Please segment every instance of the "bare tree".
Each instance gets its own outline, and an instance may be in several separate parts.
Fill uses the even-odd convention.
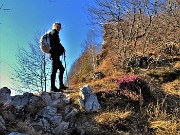
[[[104,38],[107,42],[103,44],[109,45],[107,46],[111,48],[111,54],[110,56],[112,60],[111,60],[116,67],[121,67],[125,68],[129,59],[135,54],[139,51],[143,56],[152,46],[152,44],[148,43],[153,39],[155,39],[151,30],[155,28],[155,24],[157,27],[156,21],[158,14],[161,10],[161,6],[163,5],[164,1],[157,0],[153,1],[149,0],[96,0],[95,2],[95,6],[89,6],[88,10],[91,16],[91,19],[93,24],[97,24],[102,26],[106,29],[105,33]],[[116,57],[113,57],[113,53],[117,54]]]
[[[80,57],[75,61],[71,67],[71,68],[68,74],[68,78],[70,79],[71,84],[74,83],[80,82],[84,80],[89,74],[89,73],[93,72],[96,67],[96,57],[100,49],[99,48],[100,45],[97,44],[96,37],[95,29],[90,29],[87,35],[87,38],[83,44],[83,47],[84,49]]]
[[[86,51],[89,58],[89,62],[92,63],[92,67],[93,71],[95,69],[97,65],[96,64],[96,57],[100,49],[99,49],[100,47],[97,42],[96,39],[96,30],[97,29],[93,28],[90,30],[89,31],[87,35],[87,39],[86,39],[84,47],[85,47],[85,51]]]
[[[165,1],[162,7],[161,8],[161,13],[159,17],[161,18],[160,21],[165,25],[161,26],[163,27],[164,34],[166,31],[166,36],[164,40],[165,41],[169,40],[174,41],[179,42],[178,40],[180,35],[179,36],[180,32],[180,29],[179,31],[180,25],[180,2],[179,2],[176,0],[165,0]]]
[[[46,91],[47,87],[47,80],[48,82],[47,76],[49,76],[49,69],[48,65],[49,61],[49,57],[43,53],[41,51],[39,45],[39,38],[36,37],[34,43],[30,43],[28,44],[29,50],[23,48],[19,48],[19,52],[17,55],[17,59],[18,63],[19,64],[14,67],[13,66],[14,72],[12,78],[15,85],[15,89],[22,92],[29,90],[31,92],[35,92]]]

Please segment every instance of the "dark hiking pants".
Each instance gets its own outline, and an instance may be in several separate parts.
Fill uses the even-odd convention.
[[[55,82],[57,70],[59,69],[60,73],[59,71],[59,85],[62,86],[63,84],[63,76],[65,69],[62,64],[62,63],[59,58],[60,57],[51,57],[52,65],[51,80],[51,88],[54,88],[55,86]]]

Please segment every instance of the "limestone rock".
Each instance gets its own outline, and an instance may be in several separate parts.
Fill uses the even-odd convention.
[[[92,92],[91,88],[87,85],[85,85],[80,89],[79,96],[80,96],[79,101],[83,108],[86,108],[84,109],[88,112],[95,112],[99,110],[100,109],[100,105],[97,98],[96,94],[92,93]]]

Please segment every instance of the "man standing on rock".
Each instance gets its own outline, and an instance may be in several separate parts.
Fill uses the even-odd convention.
[[[66,87],[63,83],[63,76],[65,69],[63,66],[61,60],[60,62],[60,57],[64,52],[65,54],[65,50],[61,43],[60,44],[59,32],[61,29],[61,23],[57,22],[55,22],[52,27],[52,29],[49,35],[50,35],[50,46],[51,48],[49,52],[50,54],[50,58],[52,62],[52,66],[51,79],[51,91],[55,92],[59,92],[64,90],[68,88],[69,87]],[[60,70],[59,77],[59,84],[60,88],[58,89],[55,85],[56,74],[58,69]]]

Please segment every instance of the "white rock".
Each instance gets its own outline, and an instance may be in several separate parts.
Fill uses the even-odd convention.
[[[94,93],[93,95],[91,88],[87,85],[85,85],[80,89],[79,96],[79,101],[83,108],[85,108],[86,111],[90,112],[94,112],[99,110],[100,109],[100,105],[98,101],[97,97]]]

